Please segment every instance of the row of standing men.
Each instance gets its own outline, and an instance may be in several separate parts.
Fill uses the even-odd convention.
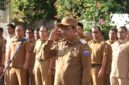
[[[1,48],[1,62],[0,73],[2,73],[5,66],[6,67],[9,61],[10,63],[11,61],[10,67],[9,67],[4,75],[4,81],[5,85],[61,85],[129,85],[129,64],[128,58],[129,54],[128,49],[129,43],[127,37],[127,30],[125,27],[121,27],[117,30],[116,28],[112,28],[109,32],[109,40],[105,41],[101,30],[98,26],[94,26],[92,29],[92,40],[91,38],[91,34],[87,32],[83,34],[83,25],[79,23],[73,18],[63,18],[61,22],[62,23],[58,23],[48,36],[48,30],[45,26],[41,26],[38,34],[37,30],[35,30],[34,34],[32,29],[26,29],[26,38],[24,36],[25,28],[21,25],[15,26],[11,24],[7,24],[8,30],[8,32],[11,36],[7,38],[6,45],[6,51],[4,47],[5,40],[1,37],[0,44]],[[35,40],[33,34],[38,35],[39,33],[39,39]],[[16,55],[17,56],[13,59],[14,55]],[[24,39],[26,39],[27,40],[25,42]],[[20,48],[18,47],[21,46]]]

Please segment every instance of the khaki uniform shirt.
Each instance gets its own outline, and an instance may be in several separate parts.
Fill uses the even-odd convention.
[[[6,41],[6,51],[8,51],[8,47],[9,47],[11,43],[11,39],[15,36],[14,34],[12,35],[7,36]]]
[[[50,45],[51,42],[48,41],[48,42],[44,49],[46,57],[47,56],[56,56],[56,68],[55,77],[55,81],[54,85],[90,85],[90,71],[91,63],[90,65],[91,60],[90,55],[90,51],[89,47],[87,43],[86,44],[82,44],[78,39],[77,39],[73,40],[73,41],[69,43],[68,41],[64,41],[60,42],[56,45],[56,50],[52,50],[52,48],[50,51],[51,46]],[[52,55],[52,54],[56,54],[57,55]]]
[[[8,63],[6,61],[8,61],[7,57],[8,53],[7,53],[11,43],[11,39],[16,35],[14,34],[7,36],[6,41],[6,49],[5,58],[5,63]]]
[[[44,60],[45,59],[43,55],[44,54],[43,49],[43,48],[46,43],[46,41],[41,41],[43,40],[40,39],[36,40],[35,47],[34,46],[35,59],[38,60]]]
[[[106,43],[108,43],[112,48],[113,43],[114,43],[118,40],[114,41],[107,40]]]
[[[23,67],[23,66],[25,62],[26,53],[29,47],[27,43],[29,42],[23,42],[21,47],[20,47],[18,51],[17,50],[19,46],[21,45],[21,41],[16,41],[19,40],[15,37],[11,39],[11,42],[9,48],[10,55],[10,59],[11,61],[15,54],[16,53],[16,57],[14,59],[11,64],[11,66],[16,67]],[[17,51],[17,54],[16,52]]]
[[[110,55],[111,54],[108,58],[108,59],[107,72],[109,75],[111,71],[111,67],[112,55],[112,47],[113,43],[114,43],[118,40],[114,41],[107,40],[106,43],[107,43],[111,46],[111,50],[109,50]]]
[[[127,78],[127,74],[129,73],[129,41],[124,41],[126,42],[121,43],[118,41],[114,43],[113,46],[112,62],[111,75],[112,76],[114,76],[123,78]]]
[[[36,40],[34,39],[30,39],[32,40],[28,40],[28,45],[29,47],[28,51],[30,52],[30,60],[29,65],[32,66],[34,65],[35,59],[35,54],[33,52],[33,48],[34,50]]]
[[[94,64],[102,64],[102,60],[104,55],[108,56],[111,55],[109,52],[110,47],[109,49],[110,46],[104,41],[95,41],[93,40],[89,42],[89,46],[90,46],[92,52],[91,55],[91,63]]]

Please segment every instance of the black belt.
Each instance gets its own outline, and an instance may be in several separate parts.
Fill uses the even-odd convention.
[[[102,65],[100,64],[92,64],[91,66],[93,67],[100,66]]]
[[[35,59],[41,62],[45,60],[42,59]]]

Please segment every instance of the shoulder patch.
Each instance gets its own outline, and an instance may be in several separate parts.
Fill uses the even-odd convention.
[[[88,42],[86,40],[82,39],[78,40],[83,44],[86,44]]]
[[[83,56],[89,56],[90,54],[91,53],[87,50],[84,50],[83,52]]]

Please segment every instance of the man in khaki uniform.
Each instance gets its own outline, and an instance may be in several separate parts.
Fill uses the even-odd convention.
[[[5,53],[5,43],[6,43],[4,38],[3,37],[3,29],[4,28],[0,27],[0,77],[1,75],[2,74],[4,69],[4,65]],[[4,85],[4,83],[3,78],[5,77],[3,77],[0,82],[0,85]]]
[[[112,58],[111,70],[110,79],[111,85],[129,85],[129,41],[127,39],[127,31],[126,27],[120,27],[119,29],[118,27],[118,31],[117,35],[118,37],[118,41],[117,41],[113,44],[112,51],[113,49]]]
[[[33,69],[35,60],[35,56],[33,52],[31,52],[29,56],[31,56],[28,58],[30,58],[29,60],[29,64],[28,73],[29,71],[28,78],[29,76],[28,80],[29,78],[28,85],[35,85],[35,84],[34,80],[35,82],[34,78]],[[34,48],[35,44],[36,39],[35,41],[34,36],[34,30],[30,28],[27,28],[26,31],[26,39],[28,42],[29,48],[30,46],[29,51],[30,51]],[[28,56],[28,51],[26,55]]]
[[[53,29],[49,37],[49,39],[44,48],[44,55],[46,59],[49,58],[56,57],[56,67],[55,78],[54,85],[88,85],[92,84],[90,82],[91,77],[90,74],[90,66],[91,68],[90,59],[90,50],[88,44],[84,42],[84,43],[79,40],[76,35],[77,30],[76,25],[77,27],[77,21],[73,18],[63,18],[61,22],[62,23],[57,24],[57,26],[58,28]],[[64,34],[65,35],[63,35],[65,39],[59,42],[54,46],[52,46],[56,38],[60,36],[57,36],[58,29],[61,29]]]
[[[16,36],[11,39],[11,41],[10,45],[8,49],[7,56],[8,61],[10,61],[11,59],[12,62],[10,66],[9,74],[10,80],[10,84],[13,85],[27,85],[27,79],[26,75],[28,74],[26,74],[28,67],[28,61],[29,61],[27,57],[26,56],[26,52],[27,52],[29,47],[27,46],[27,42],[23,41],[24,39],[24,31],[25,31],[23,26],[19,25],[17,27],[16,25],[15,34]],[[13,60],[14,55],[15,55],[15,57]],[[17,52],[18,47],[19,48],[19,49]],[[21,46],[20,49],[19,46],[20,46]],[[16,53],[16,56],[15,54]]]
[[[49,66],[49,60],[45,60],[44,56],[43,53],[44,55],[43,48],[48,38],[48,31],[46,27],[42,26],[41,25],[39,32],[40,39],[37,40],[35,44],[34,50],[35,56],[35,62],[34,67],[33,71],[34,69],[35,81],[35,85],[50,85],[51,81],[50,83],[50,80],[51,79],[48,72]]]
[[[8,35],[6,39],[6,46],[5,59],[5,65],[6,65],[8,61],[7,60],[7,54],[8,48],[10,45],[10,40],[14,37],[15,33],[15,25],[14,25],[10,23],[7,25],[7,31]],[[11,69],[7,69],[7,70],[4,76],[4,84],[6,85],[10,85],[9,71]]]
[[[112,44],[117,41],[117,29],[114,27],[112,27],[109,31],[109,35],[108,33],[109,37],[110,38],[106,41],[112,48]],[[112,55],[108,57],[108,63],[106,73],[105,85],[110,85],[110,77],[111,67]],[[111,51],[112,53],[112,50]]]
[[[112,27],[109,31],[109,35],[108,33],[109,37],[109,38],[106,42],[110,45],[111,45],[118,40],[117,37],[117,29],[114,27]]]
[[[92,28],[92,32],[93,40],[89,42],[90,47],[92,52],[91,55],[91,65],[92,63],[91,73],[92,77],[93,85],[105,85],[104,80],[105,80],[106,70],[107,63],[108,59],[107,61],[109,55],[111,55],[109,52],[109,50],[111,50],[110,46],[104,41],[103,40],[101,36],[102,36],[102,33],[99,27],[96,26]]]

